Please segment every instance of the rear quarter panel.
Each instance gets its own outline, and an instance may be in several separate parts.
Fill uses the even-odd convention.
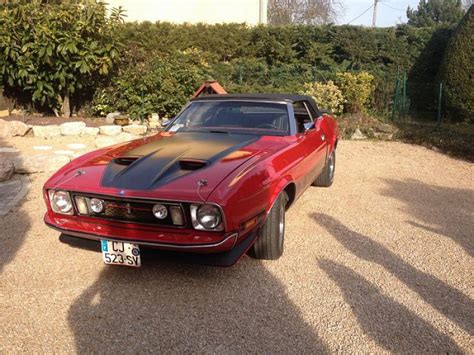
[[[326,135],[329,147],[329,152],[333,152],[331,151],[336,147],[339,136],[339,128],[337,122],[333,117],[328,115],[324,115],[323,118],[321,125],[321,128],[325,134]]]

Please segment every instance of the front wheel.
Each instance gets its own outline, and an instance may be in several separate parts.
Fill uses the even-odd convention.
[[[336,159],[335,150],[333,150],[323,170],[316,180],[312,184],[313,186],[328,187],[332,185],[334,178]]]
[[[284,191],[282,191],[273,205],[261,230],[253,246],[249,251],[249,255],[256,259],[273,260],[279,259],[283,252],[285,228],[285,219],[286,205],[288,201],[288,194]]]

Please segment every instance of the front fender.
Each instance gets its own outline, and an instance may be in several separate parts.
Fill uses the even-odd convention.
[[[268,207],[266,211],[267,215],[273,206],[276,200],[283,190],[285,190],[289,185],[293,183],[293,182],[290,176],[284,176],[276,183],[274,185],[271,189],[271,190]]]

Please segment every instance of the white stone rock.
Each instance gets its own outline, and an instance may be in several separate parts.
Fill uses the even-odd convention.
[[[130,133],[126,132],[123,132],[118,135],[114,136],[100,136],[96,138],[95,143],[95,144],[97,148],[101,148],[121,143],[133,140],[138,138],[142,138],[142,137],[134,135]]]
[[[129,141],[140,138],[144,138],[143,137],[126,132],[123,132],[116,137],[120,142],[124,142]]]
[[[47,151],[52,149],[52,146],[45,145],[42,145],[38,146],[33,146],[33,150],[40,151]]]
[[[0,147],[0,154],[2,153],[11,154],[15,154],[21,152],[18,149],[9,147]]]
[[[93,127],[85,127],[82,133],[84,135],[88,135],[95,136],[99,134],[99,128]]]
[[[354,140],[360,140],[367,139],[367,137],[360,131],[361,130],[357,128],[353,134],[352,133],[351,139]]]
[[[11,130],[10,131],[10,126],[7,121],[3,120],[0,119],[0,139],[9,139],[13,136]]]
[[[85,129],[86,125],[85,123],[80,121],[75,121],[77,122],[67,122],[60,125],[61,134],[65,136],[73,136],[82,134],[83,130]]]
[[[71,150],[57,150],[52,153],[56,155],[61,155],[72,156],[76,153],[75,152]]]
[[[59,126],[57,125],[48,125],[46,126],[34,126],[32,127],[34,136],[37,137],[49,138],[53,138],[61,136],[61,131]]]
[[[85,144],[79,143],[70,143],[72,144],[68,144],[67,147],[72,150],[81,150],[86,148],[87,146]]]
[[[22,155],[15,157],[13,161],[15,166],[15,171],[19,173],[26,173],[49,172],[55,171],[57,170],[69,162],[70,162],[70,157],[65,155],[45,154],[41,154],[37,155]]]
[[[6,181],[10,180],[14,173],[15,169],[14,165],[12,161],[8,159],[0,159],[0,182]]]
[[[28,132],[29,128],[26,124],[20,121],[10,121],[6,123],[10,126],[10,132],[12,136],[23,136]]]
[[[108,124],[113,124],[116,117],[120,116],[122,114],[119,112],[113,112],[106,115],[105,122]]]
[[[101,148],[113,145],[119,143],[116,138],[109,136],[98,136],[95,140],[95,144],[97,148]]]
[[[159,123],[161,122],[155,121],[151,121],[149,122],[148,123],[148,127],[151,129],[161,128],[163,126]]]
[[[108,136],[114,136],[120,134],[122,131],[122,127],[118,125],[105,125],[99,127],[100,133],[100,134]]]
[[[147,130],[147,126],[143,125],[138,125],[132,124],[134,125],[130,125],[124,126],[122,128],[124,132],[127,132],[136,135],[142,135],[146,134]]]

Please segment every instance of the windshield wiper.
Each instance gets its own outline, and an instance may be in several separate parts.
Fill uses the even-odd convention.
[[[218,133],[229,134],[229,132],[227,131],[213,130],[208,131],[211,133]]]

